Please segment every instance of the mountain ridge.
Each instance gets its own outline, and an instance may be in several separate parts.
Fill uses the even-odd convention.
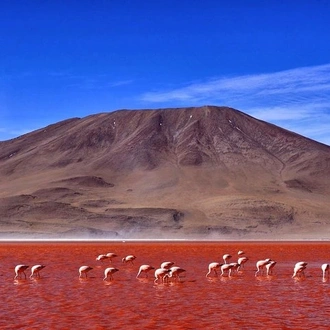
[[[228,107],[204,106],[185,108],[138,110],[121,110],[65,120],[11,140],[0,142],[0,182],[2,189],[0,196],[0,210],[4,215],[0,229],[0,237],[58,237],[81,238],[146,238],[231,239],[269,239],[269,235],[278,238],[294,239],[298,236],[308,239],[327,235],[330,211],[326,202],[329,190],[330,147]],[[55,212],[55,204],[67,218]],[[180,221],[175,221],[176,214],[180,214]],[[44,214],[52,219],[42,220]],[[24,201],[24,196],[35,196]],[[118,204],[121,210],[118,214]]]

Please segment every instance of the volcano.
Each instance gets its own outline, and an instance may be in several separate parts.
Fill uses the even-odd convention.
[[[0,239],[170,239],[205,240],[299,240],[328,239],[330,235],[330,147],[228,107],[205,106],[199,107],[144,110],[121,110],[65,120],[10,140],[0,142]]]

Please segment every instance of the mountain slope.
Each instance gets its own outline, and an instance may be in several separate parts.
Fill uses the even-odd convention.
[[[192,108],[145,110],[122,110],[66,120],[9,141],[0,142],[0,205],[1,217],[0,238],[24,237],[71,238],[176,238],[199,239],[285,239],[329,237],[330,210],[327,201],[330,191],[330,151],[329,147],[265,122],[258,120],[239,111],[225,107],[207,106]]]

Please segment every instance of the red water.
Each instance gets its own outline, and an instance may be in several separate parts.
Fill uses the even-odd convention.
[[[248,242],[194,243],[134,243],[130,242],[90,243],[73,243],[0,243],[0,295],[2,302],[0,310],[0,329],[108,329],[120,326],[121,329],[262,329],[328,329],[330,325],[330,280],[322,280],[321,263],[330,263],[330,243],[252,243]],[[172,261],[186,270],[180,282],[171,282],[163,284],[154,284],[153,272],[146,278],[135,278],[140,264],[150,264],[158,268],[162,261]],[[229,252],[233,257],[231,261],[236,261],[238,250],[244,250],[249,259],[243,271],[230,277],[205,277],[209,262],[222,262],[222,255]],[[29,279],[30,271],[27,271],[27,279],[14,280],[14,267],[18,264],[46,264],[39,279]],[[113,281],[103,281],[104,270],[109,264],[94,260],[98,254],[114,252],[119,256],[113,260],[113,266],[118,268],[119,272],[115,273]],[[258,259],[273,258],[277,263],[272,276],[255,276],[255,264]],[[299,261],[307,261],[306,278],[296,279],[291,278],[294,264]],[[89,265],[93,267],[87,279],[79,279],[78,268],[82,265]],[[121,263],[121,258],[132,253],[137,256],[134,265]]]

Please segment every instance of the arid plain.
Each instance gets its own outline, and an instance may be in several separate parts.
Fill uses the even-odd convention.
[[[239,111],[225,107],[205,106],[192,108],[141,110],[122,110],[62,121],[11,140],[0,142],[0,239],[172,239],[205,240],[307,240],[330,239],[330,147],[268,123],[258,120]]]

